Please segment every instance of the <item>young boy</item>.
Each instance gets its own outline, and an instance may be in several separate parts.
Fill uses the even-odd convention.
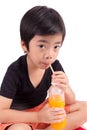
[[[51,126],[50,128],[50,123],[61,122],[66,116],[67,120],[67,124],[65,128],[62,130],[73,130],[77,128],[85,122],[87,121],[87,102],[80,102],[75,101],[75,95],[70,87],[68,79],[59,61],[57,58],[58,55],[64,39],[65,37],[65,26],[62,18],[59,13],[55,10],[51,8],[49,8],[45,6],[36,6],[31,9],[27,12],[26,12],[21,21],[20,28],[21,41],[21,45],[23,50],[26,54],[20,57],[8,67],[8,68],[1,85],[0,96],[0,130],[28,130],[37,129],[52,130]],[[50,86],[51,86],[51,82],[54,82],[64,91],[65,95],[65,106],[66,104],[65,110],[61,108],[50,108],[48,103],[47,96],[47,92]],[[55,72],[52,74],[50,67],[49,67],[51,64]]]

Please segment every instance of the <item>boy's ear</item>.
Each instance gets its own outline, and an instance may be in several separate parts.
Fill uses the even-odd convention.
[[[25,54],[27,51],[28,51],[24,41],[21,41],[21,46]]]

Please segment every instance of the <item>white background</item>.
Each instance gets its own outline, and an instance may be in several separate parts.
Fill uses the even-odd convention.
[[[87,52],[87,7],[86,0],[4,0],[1,2],[0,0],[0,84],[1,84],[3,77],[9,64],[13,62],[15,60],[20,56],[23,55],[23,52],[20,45],[20,38],[19,27],[21,18],[27,10],[37,5],[45,5],[53,8],[57,10],[62,16],[64,20],[66,27],[66,37],[65,39],[58,58],[62,64],[67,75],[69,79],[70,83],[70,84],[76,95],[76,98],[79,100],[87,100],[87,94],[86,90],[87,86],[87,58],[86,60]]]

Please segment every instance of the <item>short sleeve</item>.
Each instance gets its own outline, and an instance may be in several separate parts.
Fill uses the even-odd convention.
[[[57,60],[52,64],[54,71],[63,71],[64,73],[64,70],[60,62],[58,61],[60,60]]]
[[[13,69],[15,68],[11,66],[9,67],[8,67],[7,71],[3,79],[0,90],[0,95],[1,95],[8,98],[12,98],[13,99],[16,93],[17,89],[17,84],[18,80],[17,76],[18,76],[15,69]]]

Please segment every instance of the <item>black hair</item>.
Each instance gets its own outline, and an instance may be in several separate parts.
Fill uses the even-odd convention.
[[[28,50],[28,45],[31,39],[36,35],[47,35],[62,34],[62,40],[63,42],[66,32],[64,22],[60,14],[55,10],[46,6],[36,6],[32,8],[25,13],[21,21],[20,26],[20,32],[21,40],[23,40]]]

